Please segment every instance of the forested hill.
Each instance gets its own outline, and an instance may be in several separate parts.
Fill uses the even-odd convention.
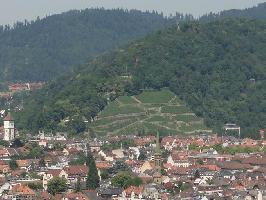
[[[154,12],[142,12],[135,10],[128,11],[118,9],[114,10],[94,9],[88,9],[80,11],[77,10],[51,16],[31,22],[16,23],[13,28],[6,26],[0,26],[0,81],[43,81],[50,80],[56,76],[72,69],[71,67],[82,64],[90,57],[97,55],[125,44],[129,41],[166,27],[176,22],[174,19],[167,19],[161,14]],[[177,18],[183,18],[180,14]]]
[[[243,134],[255,137],[260,128],[265,128],[266,122],[266,86],[266,22],[244,19],[226,19],[208,23],[193,22],[181,24],[180,27],[175,26],[132,43],[126,47],[96,58],[86,65],[80,72],[67,76],[62,77],[56,81],[51,82],[46,88],[25,99],[24,111],[17,114],[18,128],[27,128],[33,130],[44,128],[50,130],[74,130],[79,133],[79,125],[84,117],[88,119],[97,115],[107,104],[108,99],[113,100],[118,96],[126,94],[130,95],[139,93],[143,88],[151,88],[159,90],[167,86],[194,112],[199,116],[204,118],[207,125],[221,133],[224,123],[231,122],[239,124]],[[66,124],[62,123],[62,119],[74,119]]]
[[[193,19],[191,15],[186,16],[180,15],[171,18],[166,18],[161,14],[154,12],[142,12],[134,10],[129,11],[117,9],[113,10],[95,9],[88,9],[84,10],[76,10],[50,16],[40,20],[40,19],[30,22],[19,22],[14,25],[14,29],[8,26],[0,26],[0,82],[9,81],[45,81],[50,80],[67,71],[70,71],[86,61],[90,58],[126,44],[130,41],[144,36],[149,33],[168,27],[176,23],[176,20],[182,21],[188,19]],[[251,17],[261,19],[266,19],[266,3],[260,4],[256,7],[243,10],[231,10],[222,12],[218,14],[210,14],[200,18],[201,21],[209,21],[229,16],[236,17]]]
[[[219,13],[212,13],[205,15],[200,18],[200,20],[205,21],[209,21],[218,19],[222,18],[231,17],[242,17],[258,19],[265,20],[266,18],[266,2],[264,3],[259,4],[256,6],[251,8],[247,8],[242,10],[236,9],[234,9],[223,11]]]

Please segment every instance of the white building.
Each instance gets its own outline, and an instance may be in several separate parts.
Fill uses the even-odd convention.
[[[15,129],[14,120],[9,112],[8,114],[4,119],[4,138],[2,138],[6,141],[10,141],[14,140],[15,136]]]

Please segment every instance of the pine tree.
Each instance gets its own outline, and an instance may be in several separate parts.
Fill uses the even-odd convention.
[[[95,188],[99,187],[99,179],[98,172],[96,166],[95,161],[92,155],[90,153],[88,156],[87,165],[89,169],[88,176],[87,175],[86,185],[87,189],[97,189]]]
[[[78,177],[76,186],[75,191],[76,192],[80,192],[81,190],[81,181],[80,177]]]

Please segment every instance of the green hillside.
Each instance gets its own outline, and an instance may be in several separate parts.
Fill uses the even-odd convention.
[[[48,84],[44,89],[24,98],[24,110],[16,114],[18,128],[37,131],[40,127],[50,130],[71,130],[71,124],[67,127],[57,127],[63,118],[78,116],[77,119],[84,117],[88,119],[95,117],[99,112],[103,111],[107,104],[118,97],[126,95],[130,96],[140,94],[143,89],[150,89],[159,90],[167,87],[184,102],[190,110],[203,119],[207,126],[221,134],[224,123],[238,123],[241,127],[242,135],[256,137],[259,129],[265,128],[266,122],[266,86],[266,22],[246,19],[225,19],[207,23],[193,22],[183,23],[150,35],[143,39],[134,42],[125,47],[95,58],[79,71],[67,76],[62,77]],[[171,106],[165,106],[161,112],[183,112],[187,109],[183,107],[173,111]],[[150,103],[151,98],[139,97],[143,103]],[[132,112],[141,112],[136,107],[131,107]],[[159,101],[160,98],[155,98],[151,101]]]
[[[114,10],[96,9],[87,9],[83,10],[74,10],[60,14],[49,16],[43,19],[38,19],[34,21],[16,22],[13,27],[7,26],[0,26],[0,82],[5,81],[46,81],[54,78],[72,70],[75,65],[76,69],[80,64],[84,64],[89,58],[107,51],[121,46],[136,38],[142,37],[147,34],[169,26],[175,23],[175,20],[166,18],[162,15],[155,12],[143,12],[135,10],[130,11],[118,9]]]
[[[204,125],[203,120],[190,111],[178,98],[178,97],[168,90],[164,89],[160,91],[145,91],[136,96],[122,96],[117,99],[108,105],[104,110],[100,112],[96,119],[90,126],[90,132],[96,135],[117,134],[147,134],[154,133],[159,130],[161,134],[182,134],[209,133],[212,131]]]
[[[33,21],[16,22],[13,27],[6,25],[0,25],[0,84],[4,81],[46,81],[51,80],[84,64],[89,59],[113,49],[118,48],[137,38],[141,38],[150,33],[169,27],[179,21],[191,20],[194,18],[190,15],[184,15],[178,14],[171,18],[167,18],[156,12],[143,12],[135,10],[130,11],[118,9],[113,10],[97,9],[87,9],[83,10],[74,10],[60,14],[49,16],[43,19],[37,19]],[[228,17],[245,17],[266,20],[266,2],[255,7],[242,10],[234,10],[224,11],[217,14],[212,13],[201,17],[199,21],[210,21]]]

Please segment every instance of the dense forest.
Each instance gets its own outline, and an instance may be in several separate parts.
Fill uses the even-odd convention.
[[[178,14],[170,19],[156,12],[143,12],[135,10],[125,10],[117,9],[113,10],[97,9],[88,9],[84,10],[75,10],[33,21],[17,22],[13,27],[7,26],[0,26],[0,82],[7,81],[45,81],[50,80],[63,73],[71,70],[73,66],[77,67],[80,64],[84,64],[87,59],[125,44],[129,41],[163,28],[168,27],[176,23],[175,19],[182,20],[192,16],[184,16]]]
[[[19,129],[29,129],[34,132],[40,129],[53,130],[72,130],[77,133],[86,129],[83,122],[85,118],[89,121],[111,101],[117,97],[125,94],[130,95],[139,93],[146,88],[151,88],[159,90],[164,87],[168,87],[185,102],[199,116],[203,117],[208,126],[221,133],[221,127],[228,122],[234,122],[241,126],[243,135],[256,137],[259,128],[266,128],[266,86],[266,22],[249,19],[224,19],[208,23],[190,22],[182,23],[178,26],[174,26],[150,35],[145,38],[132,43],[125,47],[94,58],[79,71],[61,77],[51,82],[43,89],[36,92],[32,95],[24,97],[24,111],[16,113],[17,124]],[[63,123],[62,119],[71,119],[67,124]]]
[[[251,18],[265,20],[266,18],[266,1],[265,3],[261,3],[254,7],[241,10],[236,9],[226,10],[219,13],[210,13],[205,15],[200,18],[201,21],[212,21],[218,19],[230,17],[247,18]]]
[[[142,37],[149,33],[168,27],[176,23],[176,21],[192,20],[193,16],[187,15],[177,14],[168,18],[156,12],[143,12],[135,10],[125,10],[117,9],[113,10],[97,9],[87,9],[83,10],[75,10],[51,16],[33,21],[16,22],[12,28],[10,25],[0,26],[0,82],[9,81],[17,82],[24,81],[47,81],[59,76],[63,73],[70,71],[94,56],[101,54],[112,49],[120,47],[137,38]],[[242,10],[230,10],[221,12],[216,14],[212,13],[203,16],[198,20],[203,21],[212,21],[220,18],[229,17],[249,17],[259,19],[266,19],[266,2],[255,7]]]

